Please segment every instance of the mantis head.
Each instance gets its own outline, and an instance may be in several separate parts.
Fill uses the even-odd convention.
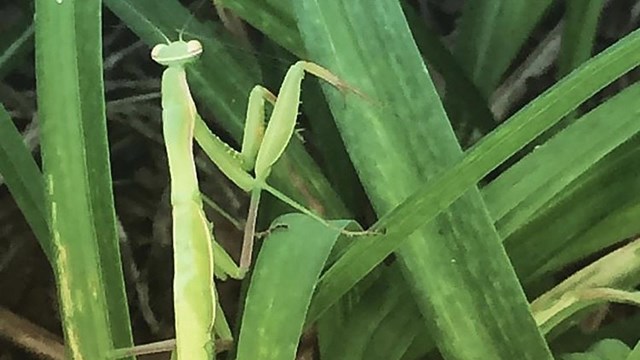
[[[193,61],[203,52],[202,45],[199,41],[195,40],[185,41],[180,40],[165,44],[159,44],[153,47],[151,54],[151,58],[158,63],[165,66],[183,65]]]

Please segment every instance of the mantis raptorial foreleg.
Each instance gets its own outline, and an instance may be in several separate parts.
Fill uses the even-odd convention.
[[[325,220],[276,189],[268,185],[266,181],[275,162],[281,157],[293,134],[299,109],[301,83],[306,72],[326,81],[341,90],[347,89],[359,93],[344,83],[335,75],[318,65],[310,62],[298,61],[288,70],[277,97],[261,86],[254,87],[249,96],[243,141],[241,151],[237,152],[209,131],[202,120],[197,121],[194,133],[196,140],[223,173],[243,190],[251,193],[250,205],[244,235],[240,265],[240,269],[247,270],[251,262],[257,209],[262,190],[267,191],[285,203],[330,227],[332,226]],[[273,104],[273,110],[265,129],[264,121],[265,99]],[[344,234],[361,235],[368,232],[352,232],[341,230]],[[256,177],[248,174],[252,169]]]

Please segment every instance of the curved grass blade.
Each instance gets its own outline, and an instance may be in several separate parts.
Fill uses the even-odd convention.
[[[631,243],[610,253],[582,269],[532,302],[532,309],[541,328],[545,334],[554,331],[552,336],[556,336],[569,329],[571,325],[577,323],[583,316],[568,322],[569,318],[578,312],[593,305],[608,302],[617,302],[638,305],[640,297],[638,292],[628,292],[623,290],[635,288],[640,282],[640,263],[638,253],[640,246],[640,240],[637,239]]]
[[[25,145],[21,136],[4,108],[0,103],[0,173],[13,197],[26,219],[50,262],[54,259],[53,254],[53,249],[46,220],[45,194],[43,177],[32,155]]]
[[[326,344],[321,347],[321,357],[329,359],[354,359],[386,360],[401,359],[413,341],[419,335],[418,340],[428,347],[434,346],[425,333],[422,319],[407,287],[399,271],[385,271],[383,275],[364,293],[358,302],[347,315],[344,325],[336,329]]]
[[[6,28],[0,36],[0,79],[3,79],[12,69],[21,64],[33,48],[33,42],[35,27],[30,12],[28,16],[22,15],[20,19],[7,32]]]
[[[302,333],[305,316],[317,281],[331,250],[340,235],[339,230],[351,223],[347,221],[333,221],[334,228],[330,228],[307,216],[299,214],[287,214],[276,219],[272,225],[272,232],[265,240],[260,252],[252,274],[245,304],[237,351],[237,360],[251,360],[256,359],[267,360],[294,359],[298,343]]]

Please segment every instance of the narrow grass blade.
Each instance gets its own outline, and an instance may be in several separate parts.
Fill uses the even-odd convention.
[[[306,50],[305,50],[297,28],[295,17],[288,1],[277,1],[273,4],[269,4],[265,1],[240,1],[216,0],[216,2],[226,8],[230,9],[235,14],[243,19],[285,48],[300,58],[305,58]]]
[[[455,57],[442,43],[437,34],[426,26],[423,20],[415,12],[413,8],[406,2],[402,2],[405,15],[410,26],[417,46],[427,62],[443,77],[446,85],[445,108],[455,130],[458,130],[458,137],[464,148],[471,140],[471,133],[475,130],[479,130],[481,134],[486,134],[495,128],[497,124],[487,104],[487,99],[467,75]],[[460,128],[470,124],[475,128],[462,132]]]
[[[120,261],[111,186],[102,79],[101,2],[97,0],[55,2],[47,0],[37,0],[36,5],[36,62],[39,117],[41,121],[41,144],[49,226],[53,244],[53,266],[57,281],[62,318],[69,359],[103,359],[114,346],[122,348],[132,346],[132,337]]]
[[[0,174],[17,204],[21,210],[49,260],[53,260],[53,248],[49,234],[46,217],[43,177],[33,157],[24,143],[21,135],[13,123],[4,107],[0,104]]]
[[[299,214],[288,214],[276,219],[272,226],[272,233],[265,239],[252,274],[246,299],[238,345],[237,360],[250,360],[257,359],[266,360],[295,359],[298,343],[302,333],[305,316],[317,281],[332,248],[340,235],[339,230],[350,223],[346,221],[332,222],[337,229],[330,228],[307,216]]]
[[[631,352],[631,350],[627,344],[617,339],[607,338],[609,339],[603,339],[594,344],[585,352],[565,354],[559,357],[559,360],[627,360]]]
[[[3,79],[12,69],[20,64],[33,48],[33,41],[35,29],[34,23],[30,16],[23,16],[8,31],[4,30],[0,37],[0,79]]]
[[[590,58],[592,51],[599,18],[604,4],[604,0],[580,1],[582,0],[570,0],[566,2],[565,22],[563,26],[562,45],[558,61],[559,75],[564,76]]]
[[[617,303],[640,306],[640,292],[631,292],[622,290],[607,288],[591,288],[589,289],[575,290],[564,293],[559,299],[542,307],[532,308],[538,324],[544,334],[547,334],[561,324],[577,314],[595,305],[611,303]]]
[[[638,132],[637,109],[639,85],[633,85],[583,117],[514,165],[483,189],[483,196],[501,233],[513,235],[505,239],[508,252],[522,279],[526,284],[585,256],[638,233],[640,226],[633,219],[640,215],[637,211],[638,195],[638,139],[628,139]],[[524,211],[528,214],[522,216],[517,214]],[[513,222],[517,217],[518,223]]]
[[[490,95],[497,85],[514,58],[547,8],[552,4],[552,0],[526,1],[496,0],[466,2],[460,22],[456,43],[455,54],[466,71],[485,96]]]
[[[486,187],[483,194],[513,262],[523,281],[527,282],[637,233],[640,229],[636,222],[625,220],[632,216],[637,199],[636,193],[638,170],[637,134],[640,129],[638,122],[640,85],[633,85],[586,115],[525,157]]]

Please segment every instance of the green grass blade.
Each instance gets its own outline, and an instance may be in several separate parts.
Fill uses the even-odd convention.
[[[599,341],[592,345],[587,350],[583,352],[564,354],[557,359],[561,360],[626,360],[632,351],[627,344],[617,339],[607,338]]]
[[[69,359],[104,358],[112,347],[131,347],[132,338],[120,262],[111,187],[102,80],[101,2],[97,0],[89,1],[66,0],[61,3],[47,0],[36,1],[36,62],[39,117],[41,121],[41,143],[49,225],[54,247],[53,266],[59,290],[62,318]]]
[[[496,0],[486,0],[484,1],[470,1],[466,3],[460,20],[459,31],[454,52],[462,66],[480,89],[485,96],[489,96],[498,84],[504,74],[533,29],[552,2],[551,0],[526,1]]]
[[[34,159],[25,144],[21,135],[13,123],[4,107],[0,104],[0,173],[18,206],[21,210],[49,260],[53,261],[53,249],[49,234],[46,217],[43,177]]]
[[[215,2],[230,10],[246,21],[283,47],[287,49],[300,58],[305,58],[306,50],[305,50],[297,28],[295,17],[288,1],[277,1],[271,4],[267,4],[267,1],[240,1],[218,0]]]
[[[276,219],[272,226],[272,233],[265,240],[252,273],[243,316],[237,351],[237,360],[249,359],[273,360],[280,359],[294,359],[303,328],[304,321],[315,285],[332,248],[340,235],[339,230],[349,224],[345,221],[331,222],[338,228],[332,229],[307,216],[299,214],[288,214]]]
[[[638,131],[637,112],[640,85],[633,85],[588,114],[524,158],[483,189],[483,195],[501,233],[505,233],[506,227],[511,223],[513,236],[506,239],[507,249],[516,268],[527,283],[598,250],[638,233],[640,226],[633,219],[640,215],[635,209],[638,202],[637,194],[638,140],[619,146]],[[513,217],[521,219],[517,225],[500,219]],[[418,311],[413,309],[413,323],[420,322]],[[562,206],[548,205],[552,198]],[[372,341],[370,346],[376,346],[380,349],[381,343]],[[526,216],[518,216],[523,211],[528,212]],[[379,349],[375,354],[386,354]],[[404,332],[393,332],[399,336]],[[614,152],[604,156],[614,148]]]
[[[391,273],[389,277],[384,276],[371,287],[363,295],[363,299],[359,303],[349,314],[344,324],[341,328],[337,329],[335,334],[331,337],[331,342],[323,347],[324,351],[321,354],[322,358],[331,359],[369,359],[369,357],[365,357],[364,353],[371,338],[377,329],[387,316],[391,316],[394,309],[397,304],[402,301],[401,296],[410,296],[407,292],[403,293],[398,289],[394,289],[385,293],[389,288],[398,287],[394,284],[403,281],[399,274]],[[349,342],[344,340],[349,338]]]
[[[327,90],[334,115],[353,161],[378,214],[383,215],[405,199],[438,169],[454,163],[462,154],[412,38],[400,6],[396,1],[378,1],[374,3],[351,2],[340,4],[318,1],[296,2],[300,28],[312,58],[335,72],[371,100],[363,101]],[[443,215],[414,234],[402,234],[410,238],[398,250],[399,261],[419,308],[424,316],[424,327],[431,330],[444,356],[454,358],[520,358],[541,359],[550,358],[550,353],[529,312],[527,302],[476,190],[472,190]],[[491,341],[506,332],[516,334],[507,341]],[[351,247],[362,249],[361,244],[370,244],[369,239],[360,239]]]
[[[459,163],[426,184],[393,211],[380,220],[378,228],[387,228],[387,235],[357,242],[321,279],[316,299],[309,317],[316,315],[334,303],[387,256],[397,249],[406,237],[430,219],[446,208],[470,187],[475,185],[480,179],[514,153],[547,129],[600,89],[635,67],[640,63],[640,30],[637,30],[582,66],[527,106],[471,149]]]

